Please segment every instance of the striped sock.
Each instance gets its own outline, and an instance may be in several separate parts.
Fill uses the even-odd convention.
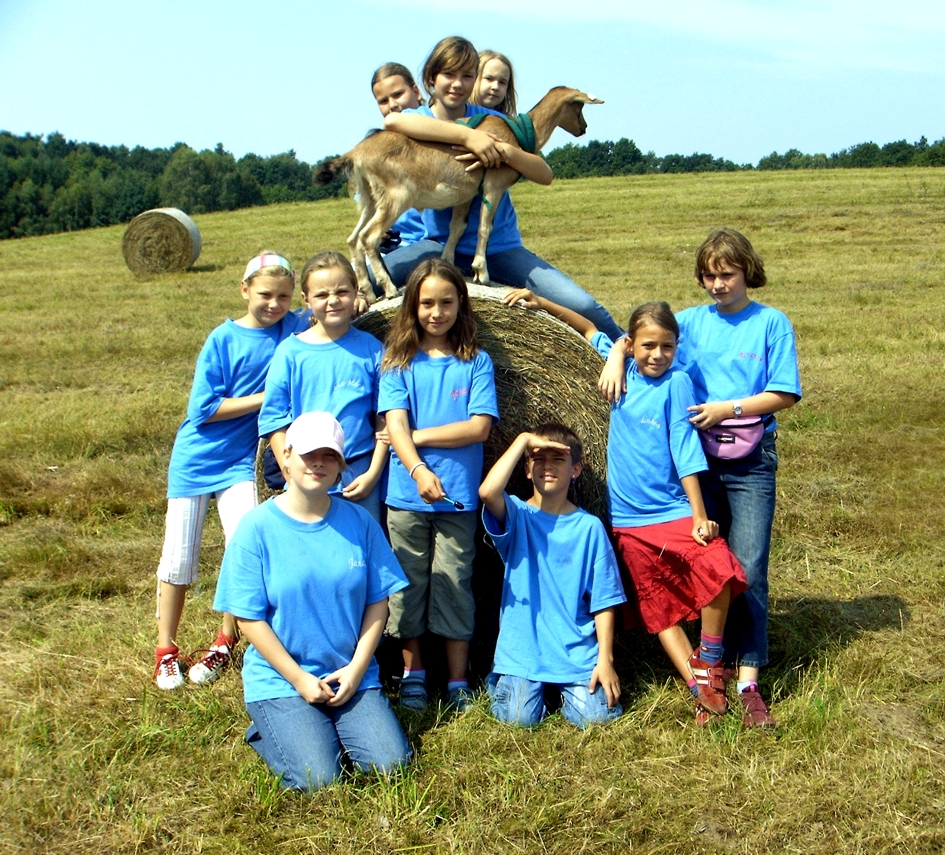
[[[701,634],[701,653],[700,658],[709,663],[713,664],[721,660],[723,648],[722,645],[722,636],[715,636],[707,634],[703,631]]]

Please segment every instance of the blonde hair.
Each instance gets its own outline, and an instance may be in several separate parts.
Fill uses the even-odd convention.
[[[308,297],[308,280],[311,274],[318,271],[336,268],[340,269],[348,282],[352,285],[354,291],[358,290],[357,278],[349,259],[340,253],[333,251],[324,251],[310,258],[303,267],[300,279],[302,293]]]
[[[504,54],[491,50],[484,50],[479,53],[479,63],[478,72],[473,94],[470,99],[471,103],[480,104],[479,96],[484,68],[489,61],[497,60],[505,64],[509,72],[508,86],[505,97],[497,107],[493,108],[511,117],[516,117],[516,102],[517,98],[514,83],[514,71],[511,61]]]

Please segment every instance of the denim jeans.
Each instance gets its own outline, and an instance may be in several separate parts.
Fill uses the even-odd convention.
[[[608,709],[606,692],[599,685],[592,695],[586,683],[550,684],[509,675],[503,675],[492,672],[486,677],[486,685],[491,701],[491,711],[494,717],[504,723],[526,727],[536,726],[548,714],[544,701],[544,693],[547,685],[553,685],[561,694],[563,718],[583,730],[596,723],[604,723],[620,716],[623,711],[619,703]]]
[[[604,307],[563,273],[522,246],[486,256],[491,281],[514,287],[528,288],[537,295],[577,312],[592,322],[602,332],[615,341],[624,333]],[[394,251],[383,259],[393,281],[399,287],[403,287],[413,269],[426,258],[437,257],[442,253],[443,245],[428,239]],[[455,264],[468,276],[472,273],[472,256],[456,252]]]
[[[375,769],[386,773],[406,764],[412,759],[412,751],[386,698],[380,689],[368,689],[356,693],[344,706],[335,708],[322,704],[308,704],[300,696],[251,702],[246,705],[253,723],[246,732],[246,740],[280,779],[282,788],[313,791],[330,783],[342,773],[344,756],[359,770]]]
[[[760,444],[746,457],[738,460],[721,460],[708,455],[709,471],[700,474],[700,482],[708,516],[718,522],[721,536],[725,538],[744,570],[748,585],[747,590],[733,600],[730,606],[724,634],[724,660],[749,667],[761,667],[768,664],[768,567],[776,494],[776,473],[778,465],[775,436],[773,432],[765,435]]]

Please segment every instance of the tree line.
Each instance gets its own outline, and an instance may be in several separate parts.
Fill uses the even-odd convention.
[[[760,159],[757,165],[735,163],[709,154],[695,153],[690,155],[672,154],[658,156],[652,151],[643,153],[632,140],[622,138],[616,142],[592,141],[584,146],[569,143],[550,152],[545,158],[558,178],[567,178],[637,174],[763,170],[891,167],[912,166],[945,166],[945,138],[930,144],[924,136],[914,144],[903,140],[880,146],[872,142],[863,143],[832,154],[805,154],[793,148],[782,154],[775,152]]]
[[[158,207],[177,207],[190,215],[291,201],[310,201],[347,194],[343,178],[322,187],[313,183],[312,175],[326,159],[314,165],[299,160],[293,150],[264,158],[251,153],[237,159],[219,143],[215,149],[198,152],[181,142],[169,148],[151,149],[70,141],[60,134],[18,136],[0,130],[0,239],[46,234],[125,223],[143,211]],[[945,166],[945,138],[930,144],[924,136],[916,143],[899,140],[882,146],[868,141],[833,154],[805,154],[795,149],[763,157],[755,167],[696,152],[692,155],[643,153],[632,140],[592,141],[582,146],[569,143],[550,152],[546,158],[558,179],[636,174],[786,169],[921,166]]]
[[[143,211],[158,207],[176,207],[191,215],[289,201],[312,201],[345,193],[342,178],[323,188],[312,183],[312,166],[298,159],[294,151],[266,157],[248,154],[238,160],[218,143],[215,149],[198,152],[181,142],[169,148],[148,149],[143,147],[110,146],[66,140],[61,134],[16,136],[0,130],[0,238],[38,235],[125,223]]]

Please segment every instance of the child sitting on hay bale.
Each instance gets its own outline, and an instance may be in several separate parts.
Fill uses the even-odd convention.
[[[574,505],[567,497],[571,483],[582,474],[582,449],[580,439],[566,426],[549,422],[530,433],[521,433],[487,475],[480,488],[485,529],[505,563],[498,638],[492,672],[486,679],[493,714],[502,722],[523,726],[536,726],[546,714],[544,695],[549,686],[560,692],[563,718],[583,729],[620,716],[620,684],[612,660],[617,606],[626,601],[616,559],[601,520]],[[525,502],[504,491],[523,454],[534,494]]]
[[[421,82],[430,97],[429,105],[390,114],[385,117],[385,129],[397,131],[415,139],[453,143],[466,141],[486,167],[506,162],[530,180],[549,185],[553,177],[550,169],[540,156],[503,143],[497,143],[483,131],[464,128],[462,139],[458,138],[461,126],[453,124],[456,120],[480,114],[502,114],[468,102],[474,92],[480,57],[469,40],[459,37],[450,37],[439,41],[425,62]],[[562,272],[523,246],[513,205],[507,191],[497,207],[489,242],[488,267],[495,281],[515,286],[526,286],[592,319],[598,328],[615,341],[623,332],[604,307]],[[422,260],[441,255],[449,233],[452,208],[423,211],[426,239],[396,250],[385,257],[385,262],[394,283],[401,287],[415,266]],[[456,264],[465,271],[470,271],[478,240],[481,200],[475,199],[469,209],[467,225],[455,253]]]

